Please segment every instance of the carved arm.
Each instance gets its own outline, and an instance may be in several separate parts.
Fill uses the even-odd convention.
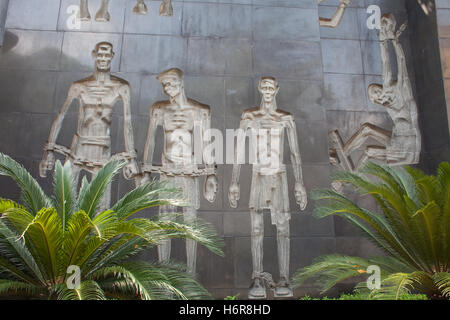
[[[338,26],[341,21],[346,8],[350,2],[350,0],[340,0],[340,3],[338,8],[331,19],[319,17],[319,22],[320,26],[326,27],[335,28]],[[318,0],[319,5],[323,0]]]

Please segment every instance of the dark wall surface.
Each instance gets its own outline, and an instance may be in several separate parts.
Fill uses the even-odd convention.
[[[390,130],[392,124],[386,112],[380,107],[369,102],[366,89],[369,83],[381,81],[381,62],[376,30],[369,30],[366,25],[368,5],[379,5],[383,13],[393,12],[400,23],[408,19],[405,0],[353,0],[337,29],[319,28],[318,16],[331,16],[337,8],[338,0],[325,0],[319,8],[316,0],[217,0],[173,1],[174,16],[170,18],[158,16],[160,1],[146,1],[150,12],[145,16],[136,16],[132,12],[135,1],[115,0],[110,3],[111,23],[84,22],[80,30],[70,29],[67,24],[72,14],[67,12],[68,6],[79,4],[79,0],[10,0],[4,43],[0,53],[0,151],[10,155],[23,164],[50,192],[52,179],[38,178],[38,167],[51,125],[62,105],[71,83],[89,75],[94,68],[90,52],[98,41],[109,41],[114,44],[116,53],[112,69],[113,73],[129,81],[132,87],[132,110],[135,144],[141,161],[148,125],[149,107],[155,101],[166,99],[155,76],[169,67],[179,67],[185,71],[186,93],[190,97],[212,107],[212,126],[221,130],[238,128],[242,110],[259,104],[260,98],[256,88],[259,77],[266,75],[275,76],[279,82],[278,107],[295,115],[303,164],[304,181],[308,191],[329,185],[328,131],[339,128],[345,141],[366,121]],[[236,210],[229,207],[227,196],[231,173],[231,165],[220,165],[219,170],[220,185],[217,201],[211,205],[203,198],[199,215],[213,224],[225,242],[225,258],[214,256],[203,248],[199,248],[197,269],[199,280],[218,298],[239,293],[245,299],[251,281],[250,218],[247,207],[250,184],[250,166],[244,166],[241,177],[241,200]],[[377,250],[353,228],[339,219],[317,219],[312,216],[314,205],[312,200],[304,212],[300,212],[293,196],[294,181],[291,168],[288,168],[292,216],[291,225],[291,273],[321,255],[337,252],[345,254],[366,256],[378,254]],[[276,248],[276,231],[267,212],[265,218],[265,269],[278,279],[278,266]],[[74,102],[65,121],[58,142],[68,146],[75,132],[78,108]],[[122,112],[119,104],[115,107],[112,126],[113,152],[123,151]],[[412,53],[410,43],[415,37],[409,28],[402,38],[412,79],[418,79],[416,73],[421,62]],[[18,198],[18,190],[9,179],[0,178],[0,193],[1,197]],[[113,200],[132,189],[133,183],[120,178],[113,186]],[[184,244],[174,240],[173,257],[184,260]],[[297,296],[318,293],[310,283],[295,291]],[[423,134],[436,129],[425,118],[421,123]],[[95,16],[101,0],[89,0],[91,15]],[[151,250],[143,257],[155,260],[157,250]],[[418,100],[422,111],[426,101]],[[366,198],[359,200],[373,206]],[[435,147],[424,145],[427,151]]]

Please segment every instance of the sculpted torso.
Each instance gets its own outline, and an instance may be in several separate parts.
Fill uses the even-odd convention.
[[[164,152],[161,160],[163,165],[180,165],[188,163],[194,163],[193,154],[193,143],[195,122],[207,118],[210,112],[210,108],[191,99],[187,99],[187,104],[181,107],[174,103],[166,101],[156,103],[152,108],[152,115],[158,119],[159,124],[163,126],[164,134]]]
[[[107,82],[99,81],[89,78],[76,82],[72,85],[71,92],[80,102],[80,113],[77,131],[79,142],[76,146],[75,153],[81,155],[89,153],[91,158],[102,159],[110,156],[110,151],[109,149],[111,140],[110,133],[110,129],[112,118],[113,107],[118,100],[129,92],[129,86],[127,82],[121,79],[112,76]]]
[[[256,151],[258,164],[255,169],[260,168],[273,168],[273,164],[277,163],[280,167],[283,163],[284,130],[288,125],[289,121],[293,121],[293,117],[287,112],[278,109],[274,111],[268,112],[260,111],[262,110],[258,107],[257,107],[244,111],[243,120],[247,122],[247,129],[256,129],[258,134],[255,138],[257,139],[257,149]],[[267,162],[267,157],[278,160],[275,162]],[[267,151],[267,156],[262,154]]]
[[[385,89],[388,92],[392,92],[389,101],[386,105],[386,110],[392,120],[394,125],[393,130],[393,138],[397,135],[407,135],[416,134],[412,131],[416,131],[416,126],[413,118],[411,112],[411,105],[414,104],[415,106],[415,101],[412,95],[406,94],[405,90],[399,87],[400,84],[394,83],[394,85]]]

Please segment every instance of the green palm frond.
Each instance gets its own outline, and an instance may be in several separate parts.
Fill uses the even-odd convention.
[[[220,256],[223,256],[223,240],[215,232],[211,225],[199,219],[192,219],[188,223],[184,222],[167,221],[147,219],[134,219],[129,221],[126,221],[120,226],[124,227],[123,232],[140,236],[151,243],[158,242],[162,240],[174,238],[190,239],[195,241],[204,246],[214,253]]]
[[[164,221],[148,219],[133,219],[120,223],[117,235],[130,236],[142,239],[146,242],[145,246],[158,244],[163,240],[177,238],[194,240],[219,256],[223,256],[223,240],[217,236],[211,226],[199,220],[196,220],[188,223],[184,223],[172,221]],[[114,246],[109,250],[105,250],[103,241],[97,239],[91,241],[84,251],[85,253],[79,263],[86,266],[87,262],[92,255],[97,256],[97,251],[103,251],[101,255],[95,261],[90,261],[85,272],[89,274],[102,267],[106,264],[111,264],[117,262],[119,258],[123,257],[124,249],[133,250],[132,248],[119,241],[118,246]],[[142,241],[134,240],[140,243]]]
[[[24,167],[8,156],[0,153],[0,175],[8,176],[14,180],[20,188],[22,192],[22,199],[24,206],[30,213],[35,214],[42,208],[50,206],[51,202],[37,182],[28,172]]]
[[[430,282],[430,276],[423,272],[415,272],[411,273],[395,273],[390,275],[383,280],[381,284],[381,288],[373,290],[370,294],[369,298],[375,300],[399,300],[402,295],[406,294],[410,294],[416,287],[418,283],[423,283]]]
[[[0,173],[12,176],[23,190],[24,206],[9,200],[0,199],[0,295],[17,298],[86,300],[111,299],[195,299],[209,296],[206,290],[194,279],[186,273],[186,268],[173,264],[149,264],[142,262],[127,262],[129,258],[165,239],[180,238],[196,240],[217,254],[223,255],[222,242],[210,226],[198,219],[187,222],[163,221],[156,219],[131,218],[135,213],[150,207],[162,205],[186,205],[178,199],[179,190],[166,187],[163,183],[155,181],[137,188],[118,201],[110,210],[99,212],[98,207],[109,184],[124,163],[116,161],[109,162],[90,182],[84,177],[77,195],[70,162],[56,164],[53,182],[54,193],[51,199],[46,196],[28,172],[10,158],[0,154]],[[81,272],[81,284],[79,288],[69,289],[66,284],[68,266],[77,265]]]
[[[53,181],[53,192],[52,205],[58,213],[61,219],[62,223],[62,227],[65,228],[66,223],[74,212],[76,204],[76,198],[74,186],[74,179],[72,173],[72,169],[71,165],[69,161],[66,162],[64,166],[57,160],[55,167],[55,171]]]
[[[62,245],[63,257],[64,263],[62,265],[69,266],[77,262],[78,258],[82,255],[86,240],[90,234],[94,234],[101,238],[101,232],[88,215],[83,211],[77,211],[72,215],[67,223],[65,235]]]
[[[0,218],[4,212],[9,209],[14,208],[21,209],[25,210],[25,208],[19,204],[11,200],[5,199],[0,198]]]
[[[83,210],[87,213],[89,217],[93,218],[97,212],[98,207],[102,198],[107,187],[111,182],[112,178],[117,174],[117,172],[127,163],[122,161],[110,161],[95,175],[91,182],[85,185],[80,192],[78,200],[78,204],[79,210]]]
[[[23,230],[21,237],[25,239],[25,242],[30,241],[34,248],[34,256],[40,256],[39,260],[48,272],[49,279],[52,283],[56,283],[58,275],[58,272],[61,268],[61,262],[58,258],[62,245],[63,237],[61,221],[55,209],[51,208],[43,208],[33,218],[30,214],[23,210],[11,209],[5,212],[4,216],[14,224],[18,230]]]
[[[439,295],[442,290],[433,278],[435,274],[448,272],[450,257],[450,164],[445,162],[440,165],[435,176],[426,174],[419,170],[408,167],[394,169],[388,166],[368,163],[358,173],[346,172],[335,172],[332,176],[333,180],[350,185],[363,197],[369,196],[375,200],[381,210],[373,212],[363,208],[344,195],[328,190],[318,190],[312,193],[313,198],[321,203],[315,208],[315,215],[320,218],[332,215],[340,216],[359,228],[374,243],[386,253],[387,257],[370,258],[365,262],[381,267],[383,281],[381,289],[371,292],[370,297],[376,299],[397,299],[412,290],[424,293],[429,297]],[[298,285],[310,277],[322,279],[321,287],[325,290],[356,274],[350,265],[342,264],[348,257],[327,256],[296,273],[295,279]],[[358,265],[364,265],[361,261]]]
[[[123,220],[128,218],[137,212],[145,209],[157,206],[166,205],[182,206],[186,204],[180,199],[180,190],[176,188],[170,188],[165,183],[154,180],[150,182],[140,186],[128,193],[111,208],[117,215],[120,220]]]
[[[30,298],[35,297],[44,296],[44,293],[41,287],[27,283],[22,282],[18,281],[12,281],[8,280],[0,279],[0,297],[17,298]]]
[[[439,272],[441,273],[436,273],[433,278],[435,282],[436,286],[445,298],[450,299],[450,273],[448,272]]]
[[[95,272],[91,277],[98,281],[107,293],[114,295],[125,295],[146,300],[175,299],[202,299],[211,297],[201,285],[185,272],[185,268],[170,263],[158,264],[154,265],[139,261],[125,263],[120,266],[114,266],[103,268]]]
[[[59,300],[106,300],[105,294],[102,289],[97,282],[91,280],[81,281],[79,288],[69,289],[66,284],[59,285],[56,290],[56,299]]]
[[[40,267],[21,238],[19,234],[11,230],[4,222],[4,217],[0,221],[0,256],[3,257],[20,270],[24,270],[38,282],[44,284],[45,282],[43,274]],[[8,269],[12,272],[15,271],[12,269]]]
[[[373,259],[364,259],[359,257],[355,257],[339,255],[328,255],[317,258],[312,265],[302,268],[296,272],[293,278],[293,283],[295,287],[300,287],[306,280],[310,278],[314,279],[321,290],[321,293],[325,293],[338,283],[351,278],[358,278],[367,274],[367,268],[370,266],[375,264],[375,261],[380,262],[383,257],[377,257]],[[392,259],[391,261],[386,260],[382,261],[393,269],[398,262]],[[386,275],[382,269],[382,276]]]

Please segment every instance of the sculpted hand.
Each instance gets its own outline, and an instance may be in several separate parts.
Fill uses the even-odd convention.
[[[346,6],[348,6],[350,4],[351,0],[340,0],[340,4],[342,4]]]
[[[55,157],[53,151],[45,151],[42,159],[39,166],[39,173],[42,178],[45,178],[47,175],[47,171],[49,170],[53,170],[53,169],[55,162]]]
[[[237,208],[239,199],[240,199],[240,188],[239,184],[235,183],[232,183],[230,186],[229,190],[229,194],[228,194],[230,206],[233,208]]]
[[[215,175],[211,175],[206,178],[204,186],[204,196],[207,201],[211,202],[211,203],[215,201],[217,192],[218,190],[218,183],[217,179]]]
[[[124,176],[127,180],[131,180],[132,179],[137,175],[139,171],[138,166],[135,159],[133,159],[128,162],[128,164],[123,168],[123,172]]]
[[[295,198],[297,203],[300,207],[301,210],[305,210],[305,209],[307,205],[307,194],[304,186],[300,183],[296,183],[295,186]]]
[[[381,21],[381,27],[380,31],[379,36],[380,41],[393,40],[396,38],[395,30],[394,29],[394,25],[386,18],[382,18]]]

